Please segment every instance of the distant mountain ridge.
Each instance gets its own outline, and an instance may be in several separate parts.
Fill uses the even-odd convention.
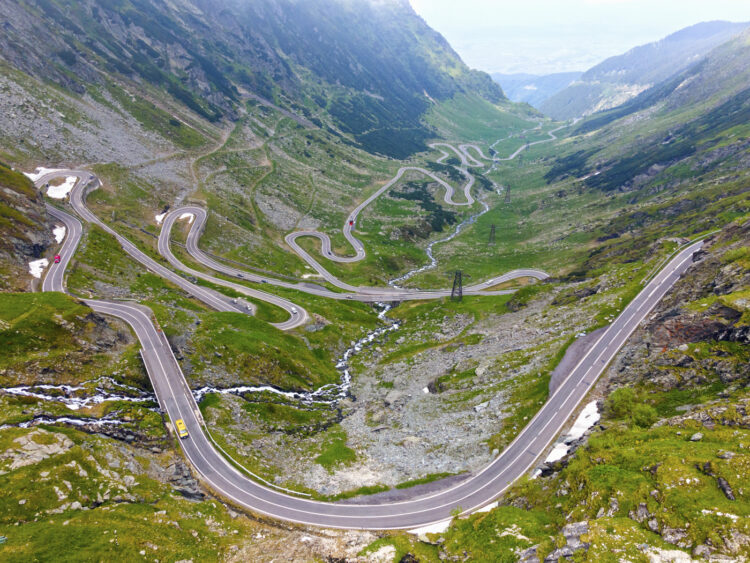
[[[736,23],[721,21],[715,21],[696,24],[672,34],[659,41],[634,48],[622,55],[609,58],[584,73],[580,79],[542,103],[539,109],[555,119],[569,119],[587,115],[617,106],[631,99],[652,86],[665,80],[694,63],[714,48],[728,41],[749,27],[750,23]]]
[[[492,77],[502,88],[508,98],[515,102],[525,102],[538,109],[544,101],[562,90],[581,77],[582,72],[563,72],[546,75],[538,75],[521,73],[511,74],[493,73]]]
[[[589,151],[579,150],[561,157],[546,176],[549,181],[568,176],[584,177],[586,185],[606,192],[635,190],[657,177],[670,167],[681,165],[683,169],[672,174],[686,174],[691,180],[698,170],[705,173],[721,165],[731,170],[747,170],[750,166],[748,126],[750,116],[750,28],[733,39],[715,49],[683,71],[649,89],[618,107],[589,116],[571,129],[574,134],[587,137],[597,149]]]

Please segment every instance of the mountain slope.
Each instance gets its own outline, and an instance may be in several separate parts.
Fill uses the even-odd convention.
[[[657,42],[637,47],[620,56],[612,57],[595,66],[583,74],[578,81],[545,101],[540,107],[543,112],[557,119],[570,119],[614,107],[623,103],[656,84],[663,81],[697,61],[712,49],[726,42],[747,28],[750,24],[715,21],[702,23],[681,30]]]
[[[28,274],[28,262],[41,257],[52,241],[52,232],[50,222],[41,195],[27,178],[21,174],[0,163],[0,275],[0,291],[26,289],[31,278]]]
[[[520,73],[516,74],[506,74],[496,73],[491,75],[496,82],[500,84],[508,98],[515,102],[526,102],[534,107],[539,108],[548,99],[564,89],[581,77],[582,72],[563,72],[546,75],[537,75]]]
[[[547,175],[548,180],[571,174],[587,175],[586,184],[606,191],[639,189],[652,178],[680,162],[699,160],[704,168],[707,160],[717,163],[737,159],[744,163],[747,158],[747,136],[750,131],[747,125],[750,120],[750,66],[746,63],[750,55],[750,29],[729,42],[715,49],[704,58],[672,78],[646,91],[620,107],[593,116],[583,121],[574,129],[574,133],[588,136],[587,149],[578,148],[570,154],[563,155]]]
[[[323,0],[314,4],[298,0],[221,1],[191,0],[172,4],[146,0],[62,2],[58,0],[33,0],[27,3],[7,2],[0,7],[0,17],[7,22],[0,43],[0,55],[13,66],[44,80],[51,80],[81,95],[93,84],[101,85],[109,78],[120,78],[155,90],[155,95],[167,95],[210,122],[236,117],[244,93],[256,95],[295,110],[319,125],[328,120],[368,150],[399,157],[424,149],[424,139],[431,135],[420,119],[429,106],[429,99],[446,100],[460,92],[475,92],[494,103],[505,99],[501,90],[486,74],[468,69],[444,39],[415,14],[406,0]],[[397,131],[409,140],[388,144],[387,136]]]

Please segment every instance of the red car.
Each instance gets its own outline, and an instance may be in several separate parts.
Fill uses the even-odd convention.
[[[59,255],[55,255],[54,259],[54,263],[60,263],[61,259],[61,256]]]
[[[349,223],[350,226],[354,225],[353,224],[353,220],[350,220]]]

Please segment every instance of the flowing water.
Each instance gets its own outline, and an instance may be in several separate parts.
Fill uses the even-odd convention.
[[[387,282],[390,286],[401,289],[398,284],[416,275],[435,268],[439,261],[434,257],[433,250],[434,246],[454,239],[467,226],[475,223],[477,219],[489,211],[489,205],[484,201],[482,193],[480,191],[477,196],[477,201],[482,205],[482,209],[458,224],[451,234],[443,238],[433,241],[427,246],[425,251],[430,261],[428,264],[414,269],[399,277]],[[494,171],[498,165],[499,159],[495,154],[491,167],[487,171],[487,173]],[[491,145],[492,147],[503,139],[500,139]]]
[[[296,392],[284,391],[268,385],[258,386],[241,386],[225,388],[203,387],[193,391],[196,401],[200,402],[207,393],[232,394],[240,396],[249,393],[261,393],[266,392],[310,404],[315,403],[333,405],[348,395],[351,387],[351,376],[349,362],[350,358],[361,351],[366,346],[372,343],[385,334],[399,329],[400,323],[387,318],[386,314],[392,308],[389,304],[375,303],[380,309],[378,318],[389,323],[370,332],[352,344],[337,361],[336,368],[342,373],[340,382],[325,385],[312,392]]]
[[[152,393],[148,393],[136,388],[121,383],[109,377],[101,377],[87,385],[63,385],[41,384],[3,388],[0,391],[9,395],[29,397],[47,401],[52,401],[61,403],[71,410],[77,410],[110,401],[143,402],[155,402],[156,398]]]
[[[85,426],[89,428],[99,428],[109,426],[119,426],[124,422],[113,417],[93,418],[82,418],[59,416],[60,417],[42,416],[38,416],[29,420],[15,424],[10,424],[0,425],[0,430],[11,428],[29,428],[40,424],[51,425],[60,423],[75,426]]]
[[[482,204],[483,209],[469,217],[457,225],[451,234],[443,238],[433,241],[427,246],[425,251],[430,261],[428,264],[414,269],[399,277],[387,282],[391,287],[402,289],[398,284],[420,273],[433,269],[437,266],[438,261],[433,254],[433,249],[435,245],[450,241],[456,237],[465,227],[474,223],[480,217],[490,210],[486,202],[482,199],[481,195],[477,195],[477,201]]]
[[[380,310],[378,318],[389,323],[372,331],[351,345],[337,361],[336,366],[342,375],[339,383],[329,384],[311,392],[295,392],[285,391],[268,385],[256,386],[240,386],[227,388],[203,387],[193,391],[197,403],[210,393],[231,394],[241,396],[248,393],[270,393],[289,399],[309,404],[315,403],[333,405],[348,395],[351,387],[351,376],[349,362],[351,357],[387,333],[394,332],[400,328],[400,323],[391,319],[386,316],[392,306],[378,303]],[[447,236],[431,242],[426,249],[426,253],[430,260],[428,264],[414,269],[400,277],[390,281],[389,285],[398,289],[398,283],[437,266],[437,260],[432,253],[435,245],[449,241],[456,237],[465,227],[474,223],[480,217],[489,211],[489,206],[484,200],[481,193],[477,196],[477,200],[482,205],[482,209],[458,224],[454,230]],[[492,165],[487,171],[491,173],[496,167],[499,161],[495,155]]]
[[[336,368],[342,373],[340,382],[325,385],[314,391],[308,392],[285,391],[268,385],[221,388],[207,386],[192,390],[196,402],[200,402],[208,393],[230,394],[241,396],[251,393],[269,393],[308,404],[321,404],[334,405],[349,394],[351,386],[350,359],[364,348],[383,336],[400,328],[400,323],[386,317],[391,305],[376,303],[379,308],[378,319],[387,322],[353,343],[336,362]],[[157,400],[154,395],[120,383],[109,377],[102,377],[95,381],[95,393],[90,395],[91,386],[51,385],[46,384],[5,388],[0,391],[17,396],[33,397],[42,400],[60,402],[72,410],[76,410],[109,401],[150,402]],[[481,193],[476,198],[483,208],[460,222],[448,236],[431,242],[425,250],[430,262],[390,281],[388,285],[398,288],[398,284],[418,274],[436,267],[438,262],[433,253],[434,246],[452,240],[467,226],[490,210]],[[39,417],[14,426],[25,428],[37,424],[65,423],[80,426],[114,425],[123,423],[113,418],[92,419],[67,417]],[[499,161],[495,155],[489,172],[494,171]]]

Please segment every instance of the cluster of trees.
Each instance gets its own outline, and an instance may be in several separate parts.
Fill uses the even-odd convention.
[[[427,190],[426,183],[408,182],[405,186],[403,191],[396,192],[392,192],[392,196],[398,198],[418,202],[421,209],[429,213],[426,219],[432,230],[436,232],[442,232],[444,226],[453,224],[457,221],[455,212],[448,211],[436,203],[433,196]]]

